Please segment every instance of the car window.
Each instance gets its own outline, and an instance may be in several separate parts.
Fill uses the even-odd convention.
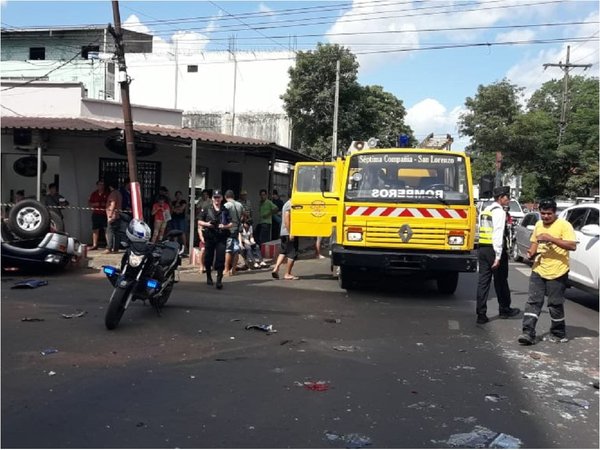
[[[590,208],[576,208],[568,212],[567,219],[571,224],[575,230],[580,230],[583,225],[584,225],[586,216]]]
[[[517,213],[521,213],[523,212],[521,207],[519,203],[517,201],[511,200],[509,203],[509,212]]]
[[[595,209],[590,209],[590,211],[585,221],[584,225],[599,225],[599,210],[594,208]]]
[[[524,218],[522,222],[522,226],[526,227],[530,225],[535,225],[535,224],[537,221],[537,215],[534,213],[528,213]]]

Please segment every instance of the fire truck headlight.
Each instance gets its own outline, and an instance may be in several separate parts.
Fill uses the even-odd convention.
[[[363,237],[363,233],[362,230],[350,229],[349,229],[347,233],[347,237],[348,241],[356,242],[358,241],[362,241]]]
[[[448,244],[451,245],[456,246],[460,246],[464,245],[464,236],[454,236],[450,235],[452,236],[448,236]]]

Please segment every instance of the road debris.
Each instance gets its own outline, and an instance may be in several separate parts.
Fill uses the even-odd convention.
[[[52,371],[49,371],[48,374],[48,376],[52,376],[56,375],[56,372]]]
[[[328,381],[324,381],[320,380],[318,381],[311,381],[299,382],[297,381],[293,383],[297,386],[302,387],[303,387],[309,390],[316,391],[327,391],[330,387],[330,382]]]
[[[334,432],[326,431],[325,436],[329,441],[333,442],[338,441],[342,441],[346,443],[346,448],[356,449],[365,447],[372,444],[372,440],[367,436],[356,433],[351,433],[344,435],[339,434]]]
[[[87,314],[87,311],[80,311],[75,313],[69,314],[61,314],[62,317],[66,319],[76,318],[78,317],[82,317]]]
[[[24,289],[28,288],[33,289],[38,287],[47,285],[49,283],[48,282],[44,280],[40,280],[31,279],[27,280],[24,280],[16,283],[10,288],[13,289]]]
[[[354,352],[360,350],[360,348],[355,346],[334,346],[333,349],[337,351],[352,352]]]
[[[495,402],[496,403],[507,398],[506,396],[502,396],[498,394],[489,394],[484,397],[485,401]]]
[[[334,323],[338,324],[341,323],[341,319],[335,318],[325,318],[324,321],[328,323]]]
[[[50,354],[57,353],[58,351],[58,349],[53,348],[49,348],[40,352],[42,356],[45,356]]]
[[[278,331],[274,329],[272,324],[266,325],[268,324],[261,324],[259,325],[246,325],[245,328],[247,330],[251,329],[255,329],[266,332],[268,334],[276,333]]]
[[[462,433],[451,435],[447,441],[441,441],[447,443],[449,447],[457,448],[520,448],[523,444],[521,440],[519,439],[504,433],[498,433],[482,426],[476,426],[471,433]]]
[[[40,322],[46,320],[41,318],[35,318],[25,317],[20,320],[23,322]]]

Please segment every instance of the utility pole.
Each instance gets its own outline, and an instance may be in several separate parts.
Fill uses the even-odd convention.
[[[178,41],[179,40],[175,39],[175,51],[174,60],[175,68],[174,99],[174,108],[177,109],[178,97]]]
[[[340,60],[338,59],[336,63],[336,74],[335,91],[334,104],[333,127],[332,150],[332,159],[334,162],[337,157],[337,144],[338,122],[339,94],[340,74]]]
[[[142,206],[139,183],[137,181],[137,166],[135,149],[133,124],[129,92],[129,87],[130,79],[126,73],[125,50],[123,40],[123,34],[119,9],[119,5],[117,0],[112,0],[113,17],[115,25],[114,28],[109,25],[109,32],[114,36],[119,72],[118,79],[121,90],[121,99],[124,121],[124,137],[126,146],[129,178],[131,183],[132,191],[132,206],[134,218],[143,220]]]
[[[559,135],[558,142],[560,146],[566,126],[566,118],[568,99],[568,92],[569,70],[572,68],[580,67],[586,70],[592,66],[591,64],[570,64],[570,46],[567,46],[567,50],[566,63],[564,64],[560,60],[558,64],[550,63],[543,64],[544,70],[549,67],[558,67],[564,71],[562,100],[561,115],[559,125]]]

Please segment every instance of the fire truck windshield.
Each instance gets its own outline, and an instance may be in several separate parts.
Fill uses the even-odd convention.
[[[469,193],[465,160],[463,156],[450,154],[416,152],[412,153],[379,152],[375,153],[355,153],[351,157],[345,190],[345,200],[352,201],[387,203],[417,203],[441,201],[443,203],[453,205],[462,205],[469,204]]]

